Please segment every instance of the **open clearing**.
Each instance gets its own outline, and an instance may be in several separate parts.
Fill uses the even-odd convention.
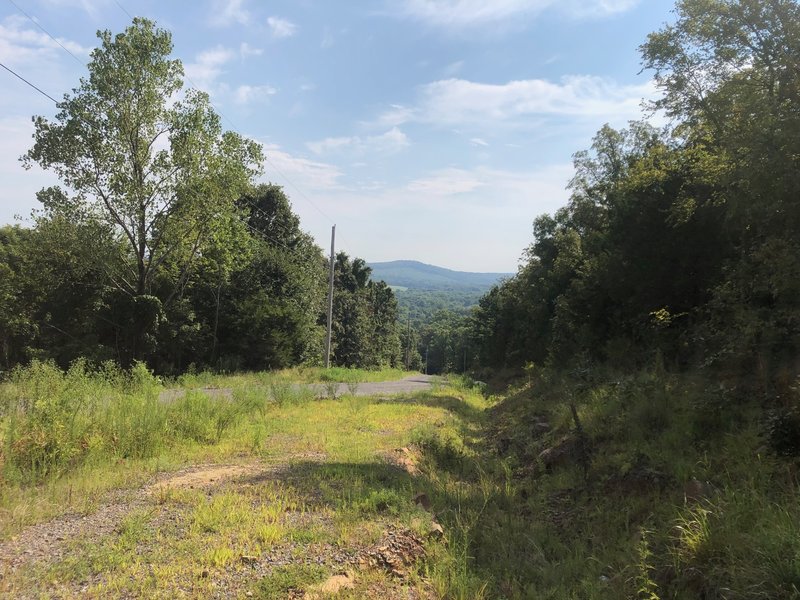
[[[468,402],[480,402],[480,396],[461,397],[452,389],[433,389],[423,376],[404,381],[361,385],[380,385],[380,395],[313,400],[269,408],[241,423],[216,445],[189,449],[182,458],[120,466],[140,475],[127,478],[134,485],[111,486],[87,503],[86,471],[72,485],[68,476],[41,493],[45,496],[61,489],[61,511],[56,497],[51,512],[56,515],[26,526],[3,525],[12,535],[0,543],[0,594],[20,598],[49,597],[57,598],[86,597],[428,598],[438,596],[426,573],[426,561],[442,552],[446,536],[430,507],[431,482],[418,469],[420,432],[431,429],[460,431]],[[93,469],[95,479],[110,476],[113,466]],[[388,395],[410,387],[421,391]],[[15,511],[31,511],[21,502]],[[14,513],[13,507],[7,507],[4,517]]]

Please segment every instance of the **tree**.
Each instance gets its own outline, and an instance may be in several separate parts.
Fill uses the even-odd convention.
[[[34,116],[34,145],[22,160],[27,167],[34,163],[55,172],[71,194],[56,190],[41,196],[46,209],[100,222],[124,242],[123,261],[106,263],[113,286],[133,300],[131,311],[138,339],[144,332],[142,328],[154,321],[162,303],[173,300],[217,226],[236,215],[235,200],[240,197],[260,170],[261,146],[232,132],[224,132],[206,94],[192,89],[182,93],[183,69],[180,60],[168,58],[172,50],[171,34],[148,20],[136,17],[130,27],[114,37],[109,31],[98,32],[100,46],[93,51],[86,78],[58,104],[59,111],[54,121]],[[154,280],[160,274],[169,276],[175,283],[166,297],[152,298]],[[141,355],[141,347],[132,349],[133,356]]]
[[[398,312],[396,299],[392,290],[382,281],[376,282],[370,280],[371,269],[362,258],[350,259],[346,253],[340,252],[335,259],[335,282],[332,351],[334,363],[340,366],[370,368],[400,365],[401,359],[400,338],[397,319]]]
[[[713,288],[713,299],[706,312],[706,329],[698,336],[710,345],[709,352],[717,363],[724,356],[751,366],[754,357],[762,374],[792,364],[799,349],[800,326],[796,316],[800,306],[796,273],[800,272],[800,248],[797,233],[800,228],[800,74],[800,5],[793,0],[681,0],[676,6],[677,22],[650,35],[642,50],[645,67],[655,70],[655,79],[664,95],[656,104],[679,122],[678,132],[693,149],[700,149],[707,156],[705,172],[717,189],[713,202],[724,207],[724,233],[734,251],[725,267],[725,280]]]

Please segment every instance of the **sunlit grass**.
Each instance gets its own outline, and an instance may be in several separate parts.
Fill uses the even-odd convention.
[[[310,589],[334,572],[329,563],[309,564],[318,554],[379,544],[390,525],[412,531],[425,540],[426,554],[409,573],[407,584],[442,598],[611,598],[718,597],[721,589],[731,599],[791,597],[800,586],[800,511],[790,466],[764,454],[759,426],[744,406],[742,416],[719,424],[706,413],[707,385],[643,372],[624,381],[600,382],[578,395],[577,411],[594,449],[588,475],[574,460],[545,471],[537,453],[574,434],[573,416],[551,384],[520,386],[500,405],[466,379],[453,379],[428,392],[383,398],[345,396],[335,400],[295,394],[286,382],[232,385],[233,397],[202,397],[197,390],[174,402],[187,421],[149,456],[123,458],[96,450],[79,463],[34,481],[8,478],[0,489],[0,525],[5,536],[65,511],[93,512],[109,490],[123,488],[131,497],[157,473],[195,464],[238,464],[244,473],[206,488],[158,488],[111,533],[99,540],[79,535],[64,558],[42,567],[25,569],[0,582],[0,593],[29,588],[67,596],[78,582],[89,581],[85,596],[172,597],[176,589],[198,598],[220,593],[214,582],[237,580],[256,597],[285,597],[289,589]],[[363,571],[341,597],[360,598],[396,584],[386,572]],[[249,562],[274,554],[290,557],[267,578],[254,580]],[[710,497],[688,502],[682,488],[688,478],[714,481]],[[244,406],[241,415],[216,435],[217,402]],[[45,382],[35,394],[60,393],[58,382]],[[412,475],[396,459],[413,455],[415,471]],[[433,518],[443,526],[444,535],[428,536]],[[648,484],[648,473],[655,473],[660,483]],[[429,509],[413,500],[423,494]],[[497,451],[499,441],[510,449]]]
[[[53,480],[47,479],[33,487],[15,486],[16,493],[4,496],[9,515],[37,498],[49,497],[51,504],[31,507],[25,519],[3,524],[9,534],[22,526],[74,508],[91,495],[97,503],[103,491],[119,487],[137,488],[157,470],[171,470],[183,464],[245,461],[257,475],[252,483],[223,482],[211,496],[200,489],[160,489],[149,497],[149,508],[125,519],[114,533],[100,540],[76,539],[68,556],[50,566],[24,571],[0,584],[0,590],[28,589],[29,585],[51,590],[103,573],[102,581],[85,589],[86,597],[128,595],[168,598],[167,590],[190,589],[196,598],[213,593],[212,580],[246,568],[241,557],[259,557],[277,548],[357,547],[379,541],[388,519],[424,534],[430,517],[413,501],[417,488],[408,474],[387,462],[387,455],[413,441],[413,432],[423,424],[451,422],[450,414],[444,406],[455,399],[442,390],[417,398],[409,396],[382,400],[350,397],[287,403],[267,402],[254,406],[217,440],[189,441],[167,447],[156,457],[127,460],[119,465],[100,461],[88,463]],[[329,572],[321,566],[312,572],[296,571],[287,579],[309,585]],[[72,489],[73,505],[57,505],[65,489]],[[255,586],[257,593],[274,593]],[[158,515],[176,515],[166,520]]]

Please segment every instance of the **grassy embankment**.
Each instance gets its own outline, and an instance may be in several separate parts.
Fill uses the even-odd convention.
[[[134,428],[109,407],[106,414],[94,407],[91,433],[56,470],[32,471],[12,453],[26,449],[19,419],[13,430],[7,400],[24,388],[26,399],[77,398],[88,408],[93,400],[78,393],[83,380],[77,372],[62,379],[62,392],[41,386],[53,375],[33,373],[5,388],[2,524],[4,535],[65,509],[57,504],[66,497],[73,510],[94,511],[102,490],[143,484],[154,472],[200,462],[239,463],[256,472],[209,489],[166,488],[150,495],[109,536],[75,538],[65,558],[25,569],[0,584],[69,590],[88,580],[87,595],[173,595],[179,591],[198,598],[219,590],[274,599],[311,589],[339,569],[330,555],[380,545],[387,531],[407,531],[424,541],[426,552],[400,580],[379,568],[360,567],[354,574],[355,588],[342,590],[337,597],[401,597],[413,590],[436,598],[800,598],[800,508],[793,462],[773,455],[765,445],[763,411],[742,392],[696,378],[672,376],[658,369],[627,376],[595,374],[580,381],[555,380],[540,372],[502,397],[487,399],[463,381],[412,397],[313,400],[310,396],[274,397],[268,388],[234,388],[234,402],[193,392],[167,405],[154,403],[153,381],[144,373],[109,376],[102,398],[117,389],[114,403],[148,402],[162,424],[156,447],[138,443]],[[411,473],[392,464],[396,448],[410,446],[415,465]],[[433,517],[444,527],[442,540],[427,537]],[[220,415],[234,405],[238,413],[220,430]],[[570,404],[574,405],[585,435],[577,434]],[[427,496],[429,512],[413,499],[421,492]]]

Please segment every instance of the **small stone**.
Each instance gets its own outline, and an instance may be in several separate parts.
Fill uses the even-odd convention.
[[[207,569],[203,569],[201,572],[201,578],[208,578],[209,576],[209,572]]]
[[[429,538],[440,539],[444,536],[444,531],[442,526],[437,522],[433,521],[429,530],[428,535]]]
[[[240,557],[240,561],[244,564],[251,565],[255,565],[258,561],[258,557],[254,556],[245,555],[241,555]]]
[[[431,504],[427,494],[423,493],[418,493],[414,499],[414,504],[419,504],[422,508],[426,510],[430,510]]]

